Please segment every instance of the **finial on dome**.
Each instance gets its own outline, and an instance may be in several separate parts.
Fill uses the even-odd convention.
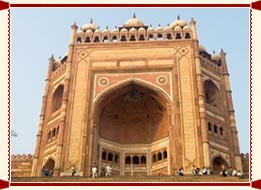
[[[135,12],[133,15],[133,18],[136,18]]]
[[[93,23],[93,19],[91,17],[90,22],[92,25]]]
[[[158,27],[161,27],[160,23],[159,22]]]
[[[106,29],[108,29],[108,25],[107,24]]]
[[[213,54],[215,54],[215,50],[213,50]]]
[[[152,24],[150,24],[150,27],[152,27]]]
[[[180,20],[180,16],[178,14],[177,19],[178,20]]]

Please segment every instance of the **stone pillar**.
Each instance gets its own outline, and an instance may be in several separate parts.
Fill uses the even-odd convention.
[[[201,67],[200,59],[199,56],[198,52],[199,52],[197,47],[197,49],[195,55],[196,76],[197,87],[198,91],[198,97],[199,113],[200,119],[201,133],[202,139],[203,157],[203,164],[205,167],[209,167],[211,165],[210,160],[209,143],[207,126],[206,115],[204,91],[204,86],[202,78]],[[198,45],[199,44],[196,44],[196,48]]]
[[[229,137],[233,140],[231,141],[235,160],[234,159],[235,166],[237,169],[242,171],[242,165],[239,147],[239,145],[237,133],[235,117],[233,105],[232,96],[232,92],[230,87],[229,76],[225,55],[226,55],[224,51],[221,48],[221,52],[220,54],[221,56],[221,60],[223,68],[223,77],[225,88],[225,92],[227,103],[228,109],[229,127],[230,128],[229,131],[231,131],[231,137]]]
[[[190,24],[192,32],[192,39],[194,40],[198,40],[197,36],[196,27],[196,23],[192,17],[190,23]]]
[[[68,57],[68,61],[66,63],[66,74],[64,82],[64,89],[62,102],[61,117],[60,121],[59,122],[59,130],[60,132],[58,141],[57,146],[57,155],[55,163],[54,174],[54,176],[60,176],[61,168],[62,168],[61,164],[62,152],[63,143],[64,135],[64,129],[66,126],[66,120],[68,101],[70,76],[71,72],[72,56],[74,40],[75,35],[78,27],[77,26],[75,22],[71,27],[71,35],[69,45]]]
[[[39,165],[39,157],[41,144],[43,127],[45,119],[45,113],[47,101],[47,97],[49,90],[49,86],[52,70],[52,69],[54,65],[54,60],[55,62],[53,55],[49,58],[49,63],[48,70],[46,78],[45,83],[44,93],[42,97],[42,105],[41,109],[40,118],[38,126],[38,129],[36,137],[36,145],[34,153],[33,160],[31,176],[37,176],[37,168],[39,168],[38,163]]]

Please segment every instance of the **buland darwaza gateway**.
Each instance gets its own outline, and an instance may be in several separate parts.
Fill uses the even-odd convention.
[[[225,54],[223,50],[218,54],[207,52],[205,48],[198,43],[195,20],[191,19],[189,23],[179,18],[163,29],[160,25],[154,28],[145,24],[134,16],[122,25],[111,30],[107,28],[102,31],[92,21],[78,29],[76,24],[72,24],[68,52],[62,59],[50,57],[43,98],[31,176],[41,176],[41,167],[46,166],[56,176],[62,176],[71,175],[71,167],[75,164],[78,176],[90,176],[92,163],[96,163],[100,172],[101,167],[107,164],[111,164],[113,168],[113,175],[131,175],[131,169],[135,175],[172,175],[176,168],[183,166],[186,173],[191,173],[192,165],[200,167],[212,167],[214,172],[219,170],[220,163],[242,170],[229,78]]]

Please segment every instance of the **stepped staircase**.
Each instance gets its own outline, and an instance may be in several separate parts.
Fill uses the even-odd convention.
[[[150,182],[203,182],[231,182],[235,183],[242,182],[249,182],[248,178],[241,179],[237,177],[223,177],[218,175],[196,176],[190,175],[187,175],[183,176],[125,176],[99,177],[94,179],[91,177],[76,176],[56,177],[13,177],[11,178],[11,182],[61,182],[79,182],[84,183],[82,182],[101,183],[105,183],[109,182],[111,183],[118,182],[122,183],[123,182],[145,182],[143,183]]]

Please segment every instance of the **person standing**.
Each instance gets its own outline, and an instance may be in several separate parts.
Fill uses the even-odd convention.
[[[76,172],[76,166],[74,164],[72,167],[72,176],[75,176]]]

